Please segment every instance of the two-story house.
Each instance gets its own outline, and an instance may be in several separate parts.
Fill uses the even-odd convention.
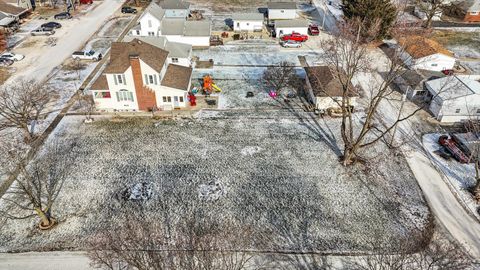
[[[188,92],[191,86],[192,68],[171,63],[169,63],[168,58],[169,52],[146,42],[136,39],[129,42],[116,42],[112,43],[110,54],[110,61],[103,72],[92,85],[90,88],[94,99],[95,105],[98,110],[110,111],[149,111],[157,109],[169,110],[186,106]]]
[[[189,14],[190,10],[190,3],[180,0],[165,0],[160,2],[160,6],[164,11],[165,9],[165,17],[168,18],[187,18]]]

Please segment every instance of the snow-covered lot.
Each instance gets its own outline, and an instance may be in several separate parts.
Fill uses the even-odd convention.
[[[371,150],[371,167],[344,168],[338,164],[338,147],[334,138],[338,130],[338,121],[331,119],[314,119],[309,115],[295,115],[282,110],[273,112],[215,112],[211,118],[206,115],[197,119],[155,122],[149,119],[119,120],[98,120],[92,125],[82,124],[82,117],[67,117],[62,121],[51,139],[75,141],[77,157],[73,165],[75,169],[66,183],[53,211],[60,223],[54,230],[39,233],[36,228],[36,220],[9,220],[1,223],[0,242],[1,250],[81,249],[85,239],[100,230],[122,225],[122,221],[116,214],[115,209],[124,209],[140,203],[144,204],[152,218],[161,222],[168,222],[174,229],[176,223],[191,217],[186,208],[193,209],[196,222],[213,223],[224,229],[224,224],[233,224],[239,228],[251,228],[251,241],[240,249],[348,252],[365,250],[365,240],[378,239],[379,235],[394,240],[409,238],[420,241],[419,233],[424,230],[430,214],[412,173],[401,155],[390,155],[386,158],[386,148],[381,146]],[[140,190],[141,186],[148,187],[142,202],[127,201],[121,196],[126,189]]]

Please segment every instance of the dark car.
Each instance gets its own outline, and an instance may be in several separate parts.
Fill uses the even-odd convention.
[[[71,14],[68,12],[61,12],[63,13],[59,13],[55,15],[54,14],[54,19],[68,19],[72,18]]]
[[[40,26],[43,28],[50,28],[54,29],[57,28],[61,28],[62,25],[60,23],[54,22],[47,22],[49,23],[45,23]]]
[[[125,13],[129,13],[136,14],[137,12],[137,10],[136,9],[131,7],[126,6],[121,8],[121,12],[125,14]]]
[[[10,59],[6,58],[0,58],[0,66],[3,66],[4,67],[12,65],[14,61]]]

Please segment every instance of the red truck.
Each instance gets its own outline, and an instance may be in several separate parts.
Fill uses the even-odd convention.
[[[309,25],[308,31],[309,35],[314,36],[315,36],[319,35],[320,31],[319,32],[319,27],[316,25],[314,24],[310,24],[312,25]]]
[[[300,42],[304,42],[308,40],[308,37],[309,36],[294,32],[288,35],[283,35],[281,38],[282,41],[286,41],[291,40]]]
[[[466,156],[463,152],[458,146],[457,144],[450,136],[446,135],[441,135],[438,140],[438,143],[444,147],[455,159],[461,163],[468,163],[470,162],[470,158]]]

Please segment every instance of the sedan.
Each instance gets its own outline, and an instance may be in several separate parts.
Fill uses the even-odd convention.
[[[41,25],[41,27],[46,28],[50,28],[54,29],[57,28],[61,28],[62,25],[60,23],[54,22],[47,22],[49,23],[45,23]]]
[[[23,59],[24,59],[25,56],[20,54],[16,54],[12,52],[7,52],[2,54],[1,53],[0,58],[4,58],[9,59],[15,61],[19,61]]]
[[[279,44],[282,44],[280,45],[286,48],[298,48],[302,47],[302,44],[299,42],[292,40],[286,40],[288,41],[283,41]]]
[[[4,58],[0,58],[0,67],[4,67],[12,65],[14,61],[10,59]]]
[[[136,9],[131,7],[126,6],[121,8],[121,12],[125,14],[125,13],[129,13],[136,14],[137,12],[137,10]]]
[[[41,27],[36,29],[32,31],[31,30],[31,35],[34,36],[39,36],[43,35],[48,36],[52,35],[56,32],[54,30],[50,28],[45,28]]]
[[[71,14],[68,12],[61,12],[63,13],[59,13],[55,15],[54,14],[54,19],[68,19],[72,18]]]

